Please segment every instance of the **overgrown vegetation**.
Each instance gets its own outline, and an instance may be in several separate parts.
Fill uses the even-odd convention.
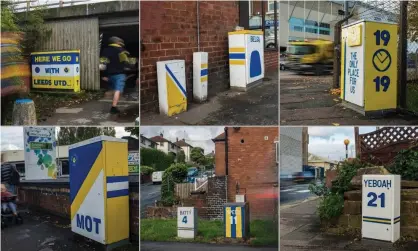
[[[165,171],[162,178],[161,193],[161,203],[165,206],[171,206],[177,203],[177,199],[174,192],[176,182],[177,183],[182,183],[185,179],[187,176],[187,167],[185,164],[181,163],[175,163],[177,164],[173,164],[167,169]]]
[[[141,165],[144,165],[152,167],[157,171],[165,171],[170,165],[174,163],[175,159],[173,155],[169,155],[157,149],[143,148],[140,152]]]
[[[151,175],[155,170],[154,168],[149,166],[141,165],[140,167],[140,171],[141,175]],[[141,150],[142,152],[142,149]]]
[[[178,152],[177,161],[179,163],[185,163],[186,159],[186,158],[185,154],[183,150],[180,150],[179,154]]]
[[[344,204],[344,192],[351,190],[351,183],[352,178],[357,174],[358,169],[363,168],[368,166],[368,164],[362,162],[358,159],[353,159],[355,160],[345,161],[337,167],[337,179],[333,182],[331,190],[327,188],[324,183],[314,184],[310,184],[309,189],[311,192],[321,197],[318,207],[318,214],[321,220],[331,221],[337,218],[342,212]]]
[[[402,150],[398,153],[394,159],[393,163],[388,167],[389,172],[393,174],[397,174],[401,176],[403,180],[413,180],[411,181],[417,180],[418,182],[418,151],[411,149],[407,149],[409,150]]]

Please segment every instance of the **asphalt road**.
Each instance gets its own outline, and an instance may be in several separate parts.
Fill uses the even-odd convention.
[[[296,184],[285,187],[281,187],[280,190],[280,201],[281,205],[283,205],[288,204],[307,199],[315,195],[311,194],[309,190],[309,184]]]
[[[162,242],[147,242],[141,241],[141,251],[181,251],[188,250],[211,251],[277,251],[278,249],[277,247],[273,248],[267,247],[251,247],[239,245],[227,245],[211,244],[189,243]]]
[[[161,196],[161,185],[154,185],[152,183],[148,184],[141,185],[140,189],[140,196],[141,214],[141,218],[144,218],[146,215],[146,208],[149,206],[153,206],[156,200],[160,200]]]

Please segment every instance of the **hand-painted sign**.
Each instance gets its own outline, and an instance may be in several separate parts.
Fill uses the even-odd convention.
[[[394,242],[399,239],[400,235],[400,175],[363,175],[362,180],[362,237]]]
[[[25,180],[48,179],[57,179],[56,150],[55,127],[24,127],[24,134],[25,150],[24,154],[25,162]]]
[[[80,89],[80,51],[53,51],[49,52],[37,52],[31,54],[32,72],[32,88],[41,89],[69,89],[79,93]]]

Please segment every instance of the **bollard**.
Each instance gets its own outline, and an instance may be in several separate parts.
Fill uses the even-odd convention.
[[[35,105],[32,99],[19,99],[15,101],[13,109],[13,115],[12,117],[13,125],[37,125],[36,112]]]

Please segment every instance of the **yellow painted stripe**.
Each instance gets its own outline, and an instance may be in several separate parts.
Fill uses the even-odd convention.
[[[365,218],[362,220],[365,220],[373,222],[378,222],[387,223],[391,223],[391,221],[389,220],[383,220],[369,219]]]
[[[260,35],[264,34],[263,33],[263,31],[247,30],[240,30],[242,31],[238,31],[228,32],[228,35],[245,34]]]
[[[81,51],[79,50],[69,50],[67,51],[58,51],[42,52],[34,52],[30,54],[33,55],[38,55],[51,54],[55,54],[70,53],[78,53]]]
[[[231,60],[229,61],[230,65],[245,65],[245,60]]]
[[[202,70],[208,68],[208,64],[207,63],[205,64],[201,64],[201,66]]]
[[[245,48],[243,47],[233,47],[229,48],[229,50],[230,54],[232,52],[245,52]]]
[[[235,209],[236,215],[236,237],[238,238],[242,238],[242,216],[241,207],[236,207],[236,211]]]
[[[231,209],[230,207],[226,207],[226,214],[225,218],[226,230],[226,237],[229,238],[231,237]]]
[[[201,76],[201,81],[202,83],[207,81],[208,79],[208,77],[207,76],[203,76],[202,78]]]
[[[86,197],[88,193],[91,189],[94,183],[103,167],[103,162],[105,154],[105,152],[103,148],[98,155],[91,169],[90,170],[78,192],[71,205],[71,220],[74,220],[73,219],[80,207]]]

